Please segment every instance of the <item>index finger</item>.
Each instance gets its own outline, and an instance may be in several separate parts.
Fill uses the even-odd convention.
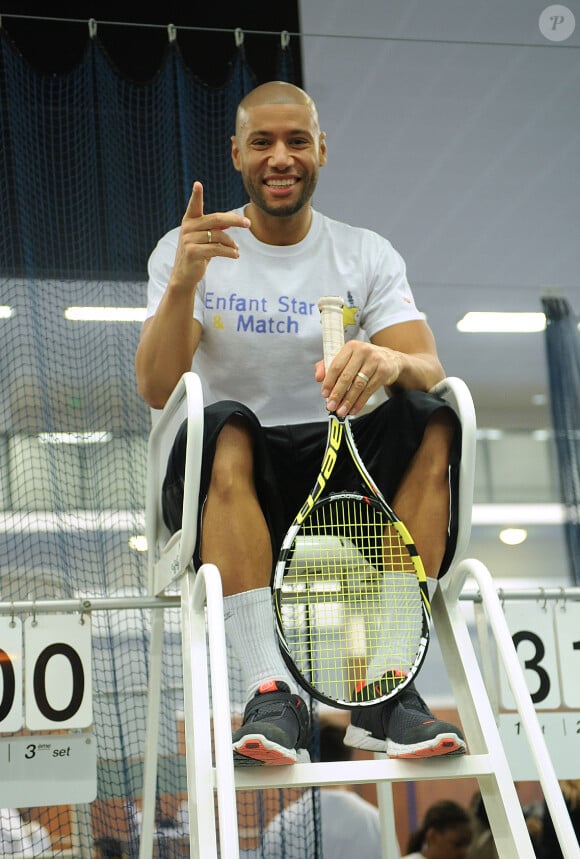
[[[192,192],[184,215],[184,219],[189,218],[200,218],[203,214],[203,187],[200,181],[194,181]]]

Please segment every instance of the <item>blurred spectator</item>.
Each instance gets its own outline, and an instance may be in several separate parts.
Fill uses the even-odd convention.
[[[20,812],[22,833],[30,840],[32,848],[31,856],[38,856],[39,854],[52,852],[52,844],[49,831],[38,821],[32,818],[28,809],[21,809]]]
[[[407,847],[407,853],[402,859],[467,859],[469,848],[473,839],[474,829],[472,815],[467,810],[457,803],[451,800],[442,800],[432,804],[426,811],[421,827],[410,836]]]
[[[127,859],[127,855],[124,851],[120,840],[114,837],[102,837],[94,840],[94,851],[95,859]]]
[[[543,812],[542,831],[540,835],[537,854],[540,859],[562,859],[562,853],[551,816],[546,801],[543,805]],[[565,802],[578,840],[580,841],[580,779],[574,780],[561,780],[560,784]]]
[[[470,806],[474,819],[474,837],[468,855],[468,859],[498,859],[498,855],[484,803],[480,792],[478,791],[473,795]],[[541,814],[535,804],[523,808],[523,813],[533,847],[536,854],[538,853],[539,841],[542,828]]]
[[[489,821],[481,793],[476,790],[469,805],[473,815],[474,834],[473,839],[467,854],[468,859],[498,859],[498,853],[490,827]]]
[[[17,809],[11,808],[2,808],[0,811],[0,856],[9,856],[13,854],[23,854],[29,856],[34,856],[31,839],[22,831],[23,822]]]

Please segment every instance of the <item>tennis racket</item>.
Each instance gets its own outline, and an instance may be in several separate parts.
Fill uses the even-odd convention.
[[[408,530],[389,506],[367,470],[357,450],[349,419],[330,414],[326,446],[317,480],[285,536],[274,574],[273,594],[278,637],[285,660],[298,683],[314,697],[327,704],[350,709],[370,705],[393,698],[415,678],[427,653],[431,616],[429,596],[423,564]],[[327,369],[344,343],[342,298],[324,296],[320,301],[324,358]],[[352,489],[330,493],[327,488],[337,462],[345,456],[352,471]]]

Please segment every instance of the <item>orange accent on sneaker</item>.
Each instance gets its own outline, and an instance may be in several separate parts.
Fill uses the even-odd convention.
[[[270,744],[261,738],[254,735],[250,735],[243,740],[235,749],[236,755],[253,760],[260,764],[267,766],[279,766],[292,764],[296,763],[297,756],[295,751],[281,748],[275,744]]]
[[[463,753],[466,750],[454,740],[450,738],[443,738],[437,745],[422,749],[395,754],[389,753],[389,758],[406,759],[418,759],[429,758],[447,755],[455,755]]]
[[[397,669],[386,671],[378,680],[371,681],[370,684],[361,679],[355,686],[355,695],[359,695],[363,689],[367,688],[371,689],[372,687],[375,696],[378,697],[382,694],[383,690],[381,684],[383,680],[393,681],[397,679],[407,677],[406,673]]]
[[[258,692],[261,694],[278,691],[278,686],[276,680],[270,680],[265,682],[258,687]]]

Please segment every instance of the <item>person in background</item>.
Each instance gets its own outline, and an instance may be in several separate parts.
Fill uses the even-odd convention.
[[[541,859],[562,859],[563,854],[559,843],[553,821],[546,801],[543,801],[542,830],[538,840],[537,856]],[[561,780],[560,785],[576,836],[580,843],[580,779]]]
[[[470,809],[473,815],[474,833],[472,842],[467,855],[467,859],[498,859],[498,853],[491,830],[487,813],[480,790],[473,794],[470,804]]]
[[[32,817],[28,809],[21,809],[20,813],[22,824],[22,833],[31,841],[33,853],[31,855],[35,856],[42,853],[47,853],[52,851],[52,844],[50,834],[47,828]]]
[[[33,850],[32,842],[29,836],[22,831],[23,823],[19,811],[14,808],[2,808],[0,811],[0,856],[10,856],[13,854],[23,855],[29,857],[34,855]]]
[[[473,796],[470,805],[474,821],[474,837],[466,859],[498,859],[499,856],[481,793],[480,791],[476,791]],[[536,803],[528,807],[524,806],[522,810],[535,854],[538,855],[538,850],[542,828],[542,819],[541,812]]]
[[[322,855],[334,859],[354,859],[359,853],[367,859],[382,859],[380,818],[378,808],[363,798],[348,785],[321,787],[319,794],[319,800]],[[257,850],[257,855],[266,859],[278,859],[282,855],[287,859],[302,859],[304,852],[303,840],[300,836],[304,828],[304,820],[314,813],[312,791],[306,791],[301,797],[274,817],[264,831],[261,850]],[[346,761],[352,759],[353,750],[344,744],[345,726],[334,722],[321,720],[320,731],[320,761]],[[399,852],[394,856],[389,854],[389,859],[399,859]]]
[[[97,839],[94,842],[94,855],[95,859],[127,859],[127,853],[124,851],[120,840],[114,837],[105,836]]]
[[[244,670],[246,703],[242,724],[232,739],[235,766],[282,765],[308,759],[310,717],[304,694],[287,669],[276,637],[271,589],[273,570],[285,532],[313,486],[326,443],[329,411],[351,419],[356,445],[387,500],[409,528],[432,583],[445,572],[453,547],[453,478],[458,466],[460,430],[455,412],[444,399],[428,393],[444,376],[432,331],[414,301],[403,260],[388,240],[375,232],[334,220],[314,210],[311,202],[328,150],[314,101],[302,88],[272,80],[247,93],[238,107],[231,149],[233,165],[240,173],[250,201],[235,211],[204,213],[204,186],[196,180],[181,223],[159,240],[148,261],[148,307],[134,361],[140,395],[155,410],[163,407],[182,375],[194,367],[202,382],[204,401],[204,441],[199,498],[199,528],[193,563],[214,562],[222,577],[226,635]],[[464,753],[467,745],[459,728],[434,716],[412,683],[395,699],[353,711],[345,740],[349,745],[395,757],[421,758]],[[163,484],[163,516],[171,533],[182,527],[186,424],[177,432]],[[318,298],[328,292],[344,297],[345,344],[328,367],[323,362]],[[370,677],[361,695],[382,697],[385,674]],[[373,409],[363,411],[377,394]],[[340,480],[340,465],[332,480]]]
[[[421,827],[410,836],[407,847],[407,852],[402,859],[467,859],[469,848],[473,839],[474,831],[473,819],[471,813],[453,800],[442,800],[432,804],[425,813]]]

